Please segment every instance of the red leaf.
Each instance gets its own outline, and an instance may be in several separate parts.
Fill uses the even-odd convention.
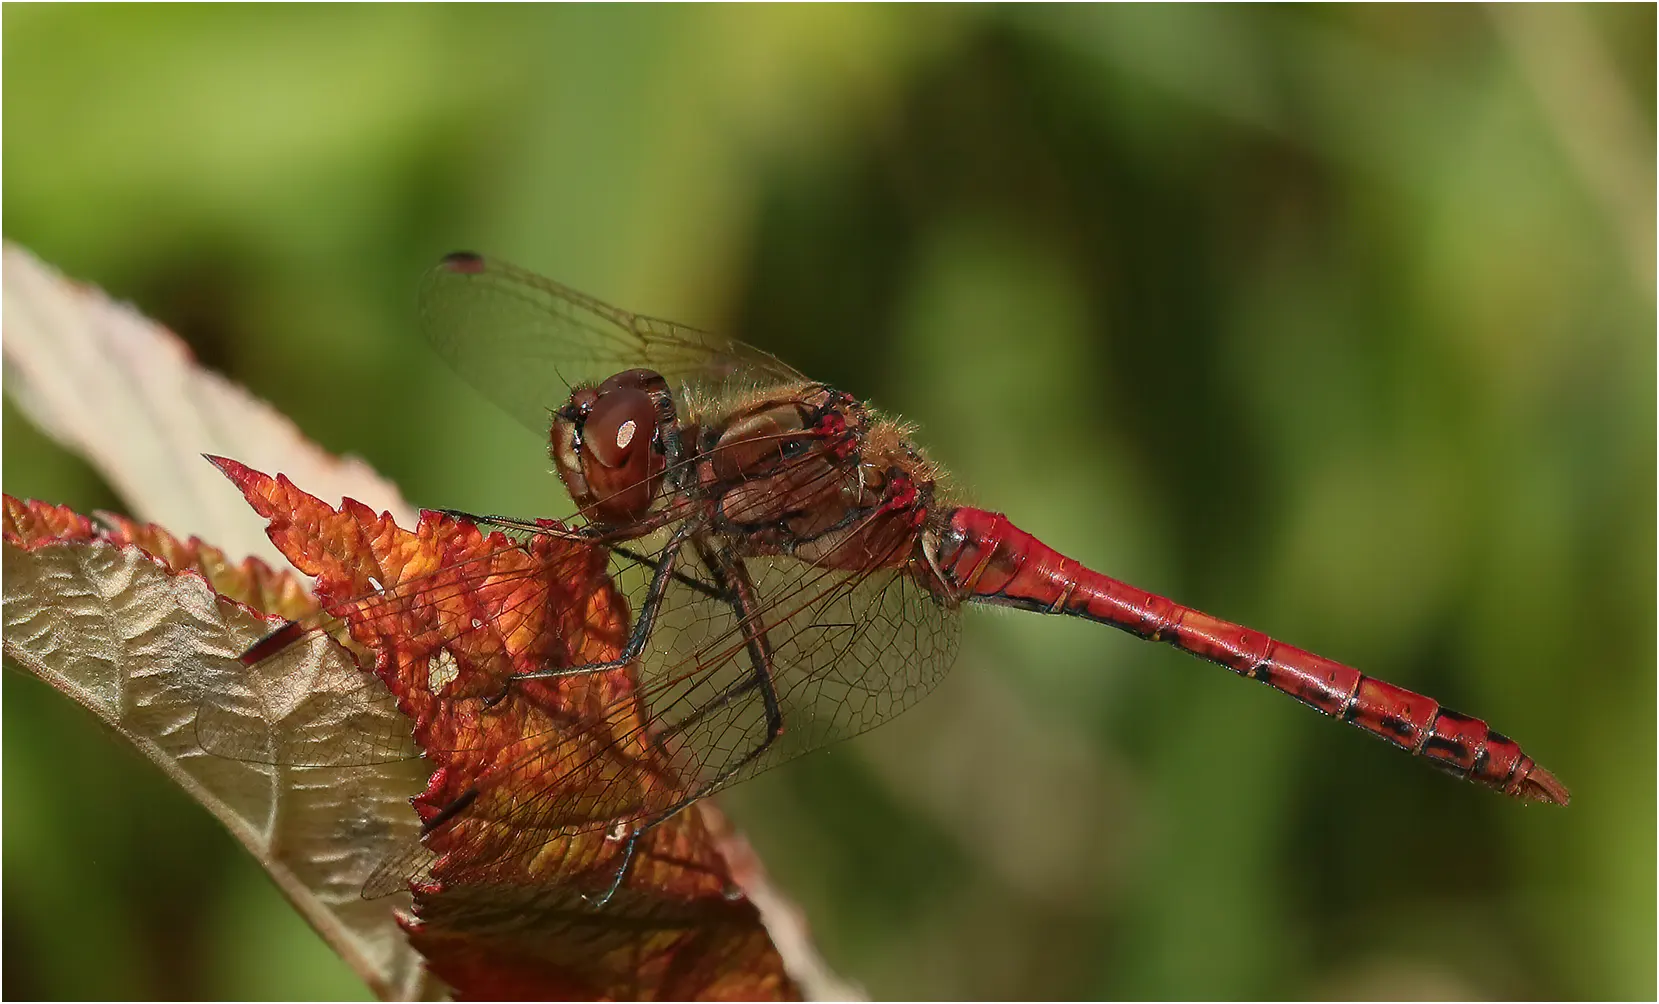
[[[67,507],[31,500],[20,500],[5,494],[3,534],[5,540],[30,550],[55,542],[95,539],[99,534],[91,521]]]
[[[296,618],[312,613],[316,605],[302,584],[287,571],[278,571],[256,558],[248,558],[232,564],[221,550],[193,537],[183,541],[157,525],[140,523],[114,513],[97,513],[102,527],[69,508],[33,500],[21,500],[4,495],[4,540],[29,550],[49,544],[76,541],[104,540],[119,546],[132,545],[152,557],[173,573],[192,572],[202,575],[217,594],[261,613]]]
[[[701,804],[644,833],[622,887],[603,909],[592,908],[581,892],[605,888],[622,864],[623,843],[602,825],[672,770],[648,744],[631,674],[624,670],[508,683],[511,677],[543,668],[581,665],[618,658],[631,620],[626,603],[606,574],[607,551],[551,532],[522,545],[443,514],[423,512],[413,532],[349,499],[336,510],[296,488],[284,477],[271,478],[234,461],[210,457],[269,522],[268,536],[299,569],[316,577],[321,608],[340,619],[413,723],[416,740],[437,769],[415,804],[423,819],[439,821],[425,842],[435,859],[423,867],[411,859],[416,911],[406,928],[434,972],[466,997],[737,999],[795,997],[797,992],[753,907],[734,881],[723,820]],[[573,822],[572,805],[589,814]]]

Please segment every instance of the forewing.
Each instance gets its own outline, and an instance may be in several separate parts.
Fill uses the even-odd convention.
[[[770,649],[770,667],[760,666],[734,611],[717,620],[720,631],[699,648],[700,673],[683,681],[673,665],[641,667],[647,716],[660,728],[675,763],[691,762],[699,784],[724,788],[791,759],[877,727],[925,697],[955,660],[959,623],[954,612],[903,569],[883,568],[861,573],[820,569],[785,558],[752,558],[745,563],[759,601],[760,637]],[[769,742],[768,686],[774,696],[783,731]]]
[[[900,566],[853,572],[811,566],[785,557],[751,558],[741,563],[755,606],[742,616],[729,580],[688,549],[655,612],[656,625],[636,666],[634,686],[609,709],[524,730],[525,741],[467,792],[451,792],[452,804],[466,803],[427,842],[451,840],[447,827],[488,833],[492,868],[507,870],[552,858],[568,874],[583,876],[572,887],[576,892],[604,890],[613,877],[620,845],[600,832],[617,823],[640,825],[686,803],[808,752],[870,729],[916,703],[931,690],[955,659],[959,626],[956,613]],[[393,892],[411,878],[419,884],[442,871],[430,847],[413,846],[378,872],[370,893]],[[656,566],[613,560],[612,578],[638,611]],[[784,730],[773,737],[773,702]]]
[[[715,394],[741,386],[761,386],[804,381],[804,377],[769,354],[742,343],[668,321],[638,316],[502,261],[468,253],[451,254],[425,276],[420,297],[421,326],[434,349],[465,380],[538,435],[546,435],[552,411],[564,405],[573,386],[598,383],[619,372],[639,366],[657,371],[678,389]]]
[[[955,659],[959,627],[956,612],[918,584],[906,568],[885,567],[854,572],[816,567],[783,557],[760,557],[743,561],[758,608],[747,616],[759,630],[744,631],[736,606],[701,597],[681,610],[666,611],[660,634],[670,651],[645,659],[640,669],[645,714],[667,759],[702,794],[744,780],[800,755],[863,732],[899,714],[930,692]],[[783,728],[774,738],[771,701]]]

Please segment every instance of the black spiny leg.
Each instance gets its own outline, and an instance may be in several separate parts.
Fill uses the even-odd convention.
[[[632,863],[639,838],[648,831],[670,819],[696,801],[709,795],[766,752],[783,732],[784,726],[773,673],[773,655],[751,579],[740,559],[710,548],[699,538],[693,542],[700,556],[716,579],[716,586],[731,606],[743,634],[751,665],[751,673],[661,735],[670,735],[683,731],[711,713],[745,694],[758,689],[762,698],[767,721],[767,734],[759,743],[730,766],[664,811],[652,817],[632,832],[624,849],[622,862],[608,888],[599,897],[585,897],[594,909],[602,908],[620,888]]]
[[[660,569],[661,561],[617,543],[609,543],[606,535],[580,531],[562,531],[549,528],[534,520],[498,515],[483,515],[456,509],[442,508],[430,510],[453,518],[473,523],[500,527],[532,535],[552,536],[556,538],[603,545],[619,556],[655,571]],[[672,574],[674,581],[716,599],[726,599],[705,583],[675,570]]]
[[[700,527],[696,522],[688,520],[677,529],[665,547],[658,562],[645,598],[640,606],[630,638],[617,659],[575,666],[544,669],[508,676],[500,694],[486,701],[486,706],[493,706],[505,698],[512,685],[517,681],[586,675],[625,668],[639,657],[650,637],[667,587],[673,579],[675,563],[687,540],[692,538]]]

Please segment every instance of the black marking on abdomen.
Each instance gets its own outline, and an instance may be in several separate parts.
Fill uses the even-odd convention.
[[[1469,755],[1469,747],[1463,741],[1444,737],[1432,733],[1423,745],[1420,753],[1433,759],[1455,761],[1459,763]]]

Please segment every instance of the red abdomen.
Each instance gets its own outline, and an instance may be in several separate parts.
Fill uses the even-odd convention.
[[[953,511],[938,556],[940,571],[960,599],[997,603],[1048,613],[1071,615],[1106,623],[1147,639],[1162,641],[1276,688],[1321,711],[1355,725],[1459,775],[1517,797],[1566,805],[1569,791],[1510,740],[1480,720],[1444,708],[1430,698],[1365,675],[1351,667],[1277,641],[1261,633],[1203,613],[1098,573],[1059,553],[1010,523],[1002,514],[964,507]]]

